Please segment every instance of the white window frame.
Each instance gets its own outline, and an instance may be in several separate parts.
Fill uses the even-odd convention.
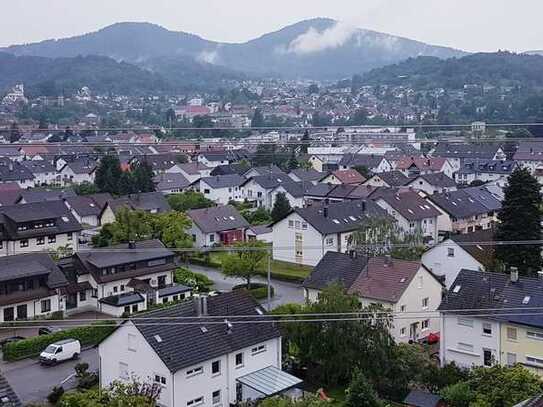
[[[201,396],[194,399],[187,401],[186,405],[188,406],[186,407],[193,407],[201,405],[205,404],[204,403],[204,396]]]
[[[541,341],[543,341],[543,333],[534,331],[527,331],[526,334],[527,338],[534,340]]]
[[[253,356],[266,352],[267,349],[266,344],[263,344],[256,346],[251,349],[251,353]]]
[[[129,333],[128,334],[127,340],[128,346],[128,350],[131,351],[135,352],[137,350],[136,345],[136,335]]]
[[[460,317],[458,317],[457,322],[458,325],[467,327],[472,328],[473,328],[474,324],[474,320],[472,319]]]
[[[129,367],[127,363],[121,362],[119,362],[119,376],[122,380],[126,380],[130,378],[129,371],[128,372]]]
[[[221,398],[222,394],[221,389],[219,389],[212,392],[212,403],[213,405],[217,405],[221,403]],[[215,393],[218,393],[217,397],[216,395],[215,397]]]
[[[211,373],[212,377],[218,376],[221,375],[222,371],[222,364],[220,359],[219,359],[211,362]],[[213,363],[218,363],[218,365],[219,367],[217,372],[213,372]]]
[[[492,324],[487,322],[483,322],[482,327],[482,335],[485,336],[492,336],[493,333]],[[485,330],[489,330],[491,332],[485,332]]]
[[[186,371],[186,377],[189,378],[199,375],[204,373],[204,369],[203,366],[199,366],[197,367],[196,367]]]
[[[507,327],[506,330],[506,336],[508,341],[514,341],[514,342],[518,341],[518,332],[517,328],[511,327]],[[514,337],[511,335],[509,334],[514,333]]]
[[[429,305],[429,299],[430,301],[429,297],[426,297],[422,299],[422,308],[424,309],[428,309]]]
[[[240,353],[235,354],[234,361],[236,369],[237,368],[245,367],[244,366],[244,353],[242,352],[238,352]],[[239,365],[237,362],[237,356],[240,355],[241,355],[241,362]]]

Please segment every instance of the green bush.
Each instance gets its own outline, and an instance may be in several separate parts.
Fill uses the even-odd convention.
[[[82,346],[98,344],[114,330],[116,325],[111,321],[102,321],[96,324],[84,327],[80,327],[64,330],[47,335],[43,335],[29,338],[12,343],[6,344],[3,349],[3,359],[7,361],[13,361],[35,356],[39,355],[49,344],[57,341],[71,338],[79,340]]]
[[[54,386],[51,391],[47,397],[47,400],[53,405],[57,403],[60,399],[64,393],[64,389],[61,385],[60,387]]]
[[[206,276],[205,274],[193,272],[185,267],[180,267],[175,270],[174,279],[175,283],[184,285],[192,288],[197,291],[205,291],[213,285],[213,281]]]
[[[267,299],[267,285],[260,283],[252,283],[248,290],[252,297],[257,300]],[[244,284],[241,285],[233,286],[232,290],[247,290],[247,286]],[[275,296],[274,295],[274,287],[270,285],[271,291],[271,297]]]
[[[205,258],[191,257],[188,261],[192,264],[203,266],[205,267],[220,268],[221,264]]]

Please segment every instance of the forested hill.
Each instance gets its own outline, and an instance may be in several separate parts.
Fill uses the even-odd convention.
[[[470,84],[486,84],[496,86],[516,86],[536,88],[543,87],[543,56],[537,55],[517,54],[506,52],[496,53],[478,53],[459,58],[441,59],[433,57],[424,57],[410,58],[400,63],[372,70],[363,76],[363,83],[371,85],[402,85],[411,87],[415,89],[433,89],[437,88],[454,89],[461,89]]]

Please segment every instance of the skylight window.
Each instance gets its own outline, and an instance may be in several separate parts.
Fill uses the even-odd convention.
[[[408,207],[408,212],[412,214],[414,214],[414,212],[409,208]]]
[[[69,221],[69,218],[65,216],[62,216],[62,220],[66,223],[70,222]]]
[[[461,285],[456,285],[453,290],[453,293],[458,293],[460,291],[461,287]]]
[[[333,219],[333,222],[337,224],[338,224],[341,222],[337,219]]]
[[[163,342],[162,341],[162,338],[158,335],[154,335],[154,339],[159,343]]]
[[[407,280],[405,278],[401,278],[400,283],[403,283]]]
[[[530,296],[525,296],[523,299],[522,303],[523,305],[527,305],[529,302],[531,298]]]
[[[230,221],[231,220],[235,220],[235,217],[231,216],[229,216]]]
[[[201,326],[200,329],[202,333],[207,333],[208,331],[208,330],[205,326]]]
[[[356,221],[357,219],[353,216],[349,216],[349,217],[352,221]]]

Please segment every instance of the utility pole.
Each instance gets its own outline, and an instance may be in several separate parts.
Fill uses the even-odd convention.
[[[271,262],[272,252],[271,247],[268,251],[268,257],[267,278],[267,308],[268,312],[271,312]]]

